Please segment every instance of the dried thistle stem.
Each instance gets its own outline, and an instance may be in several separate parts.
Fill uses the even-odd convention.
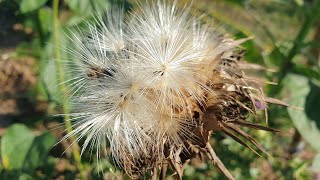
[[[168,162],[166,161],[164,162],[163,162],[161,166],[161,170],[159,179],[161,180],[165,180],[166,176],[166,174],[168,166]]]
[[[228,179],[233,180],[234,180],[234,178],[224,165],[217,155],[216,154],[213,149],[209,142],[206,143],[206,148],[209,159],[216,165],[217,165],[218,168],[226,175]]]

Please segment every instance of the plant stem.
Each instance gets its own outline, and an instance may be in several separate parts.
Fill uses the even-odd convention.
[[[295,39],[292,47],[287,55],[287,56],[283,65],[280,70],[279,79],[279,83],[281,83],[281,82],[285,76],[292,68],[294,64],[292,62],[293,58],[298,54],[301,52],[301,48],[306,37],[309,33],[311,29],[313,24],[317,19],[320,14],[320,0],[316,0],[313,5],[311,10],[310,13],[306,12],[306,9],[305,11],[307,14],[305,18],[306,18],[298,34]]]
[[[57,70],[58,78],[58,82],[60,85],[60,92],[62,93],[62,97],[63,109],[65,126],[69,134],[72,130],[72,126],[69,113],[69,105],[67,101],[67,93],[66,88],[63,82],[65,81],[64,75],[61,62],[61,54],[60,49],[57,48],[60,42],[58,41],[60,40],[59,35],[59,0],[53,0],[53,37],[54,49],[55,63]],[[75,142],[75,138],[71,135],[70,140],[75,143],[71,146],[71,147],[74,160],[80,173],[81,179],[87,179],[81,160],[79,151],[79,147],[77,143]]]
[[[297,54],[301,53],[301,50],[303,47],[305,39],[309,33],[314,23],[317,19],[320,14],[320,0],[315,0],[311,9],[305,9],[305,20],[300,29],[295,39],[294,39],[292,48],[289,51],[287,55],[283,55],[284,57],[284,61],[281,66],[279,70],[279,72],[277,76],[277,81],[279,85],[270,89],[269,94],[272,96],[278,95],[283,86],[282,82],[285,77],[288,73],[293,71],[295,65],[292,61]]]

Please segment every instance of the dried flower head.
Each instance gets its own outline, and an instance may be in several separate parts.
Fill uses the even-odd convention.
[[[88,23],[88,31],[80,30],[71,37],[77,48],[68,50],[73,57],[71,63],[75,65],[69,69],[73,75],[70,81],[70,96],[73,106],[74,131],[66,136],[77,135],[78,139],[85,138],[83,149],[97,147],[97,156],[103,151],[108,154],[106,146],[110,146],[112,156],[115,162],[132,178],[137,178],[149,171],[155,176],[159,167],[164,175],[167,163],[176,173],[179,179],[182,175],[182,165],[201,153],[207,154],[210,159],[232,180],[231,175],[218,158],[209,143],[210,133],[219,131],[223,132],[250,149],[257,153],[255,149],[245,143],[239,136],[244,137],[262,152],[267,153],[250,135],[240,129],[241,126],[272,131],[276,130],[247,122],[246,118],[248,114],[255,114],[258,109],[266,109],[266,103],[272,99],[264,97],[259,83],[256,79],[245,76],[243,67],[252,67],[240,60],[243,53],[239,45],[246,40],[234,40],[225,38],[212,27],[202,23],[200,19],[190,15],[188,7],[178,9],[175,3],[168,3],[159,0],[140,4],[139,9],[126,16],[121,8],[115,8],[97,18],[95,22]]]

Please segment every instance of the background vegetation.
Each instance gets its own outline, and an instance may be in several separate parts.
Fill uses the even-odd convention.
[[[112,167],[111,161],[107,158],[97,162],[95,158],[95,152],[85,152],[80,159],[79,148],[82,143],[72,145],[72,140],[58,142],[71,126],[69,118],[55,115],[66,113],[70,110],[62,87],[57,85],[64,79],[60,63],[55,59],[64,59],[68,56],[58,48],[62,46],[73,47],[66,37],[65,31],[83,25],[84,21],[92,19],[94,13],[105,10],[118,3],[123,4],[126,10],[134,9],[136,1],[94,0],[0,0],[0,118],[1,152],[0,179],[110,179],[121,174]],[[239,38],[253,36],[254,38],[243,45],[246,49],[245,60],[262,65],[275,72],[265,72],[265,78],[279,84],[265,86],[266,95],[281,99],[291,105],[304,108],[300,110],[273,105],[269,106],[269,126],[292,132],[292,136],[249,130],[252,135],[267,149],[271,156],[261,158],[222,134],[213,134],[212,143],[220,158],[237,179],[320,179],[320,0],[266,0],[262,1],[240,0],[198,0],[193,3],[192,14],[207,14],[203,20],[213,24],[231,37]],[[215,166],[204,162],[192,161],[185,171],[185,179],[226,179]],[[182,0],[178,3],[191,2]]]

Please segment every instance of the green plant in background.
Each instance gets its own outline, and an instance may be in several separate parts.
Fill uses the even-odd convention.
[[[209,22],[214,22],[237,37],[245,37],[254,36],[253,40],[248,41],[244,45],[247,50],[245,59],[251,62],[261,64],[277,72],[266,72],[267,79],[280,84],[266,87],[266,93],[286,101],[291,105],[304,108],[304,110],[288,109],[273,106],[269,107],[269,120],[270,126],[282,129],[289,130],[295,127],[296,133],[294,137],[278,135],[262,132],[255,132],[254,135],[273,157],[261,159],[243,148],[235,142],[219,134],[215,134],[216,144],[215,149],[225,164],[238,179],[259,178],[268,173],[278,179],[310,179],[313,172],[319,173],[320,133],[319,105],[320,95],[320,64],[319,60],[320,46],[319,42],[320,38],[320,0],[281,1],[271,0],[260,2],[245,0],[219,0],[214,2],[202,1],[193,4],[194,13],[206,13],[207,15],[203,20]],[[56,73],[60,69],[59,61],[52,60],[67,59],[67,54],[60,50],[59,46],[72,47],[66,35],[67,29],[81,27],[85,20],[90,20],[95,12],[103,11],[118,2],[102,0],[67,0],[63,1],[51,0],[1,0],[0,9],[14,12],[14,20],[33,31],[15,47],[17,56],[31,56],[37,59],[37,66],[39,70],[39,80],[32,96],[36,95],[35,99],[41,99],[49,103],[48,114],[68,114],[68,104],[66,99],[61,98],[59,82],[63,81],[62,73]],[[43,129],[39,128],[39,124],[57,122],[67,126],[70,131],[71,125],[66,117],[66,124],[61,117],[54,117],[50,116],[40,116],[37,121],[26,116],[23,124],[7,119],[11,123],[1,138],[1,170],[0,179],[33,178],[40,179],[57,178],[61,176],[73,179],[90,177],[103,179],[98,170],[103,169],[107,177],[111,177],[114,173],[106,159],[97,164],[94,160],[90,160],[90,151],[82,155],[82,163],[78,156],[79,152],[77,146],[67,149],[71,142],[64,146],[52,146],[62,137],[56,134],[64,132],[60,129],[57,133],[54,128]],[[223,177],[214,166],[204,164],[200,162],[193,162],[193,166],[188,166],[185,171],[186,179],[208,179],[208,176],[219,179]],[[71,165],[58,172],[57,165],[67,161]],[[135,6],[135,1],[126,2],[126,6]],[[301,151],[310,154],[308,159],[302,156]],[[300,148],[304,141],[308,143],[308,147]],[[62,156],[66,148],[67,152]]]

